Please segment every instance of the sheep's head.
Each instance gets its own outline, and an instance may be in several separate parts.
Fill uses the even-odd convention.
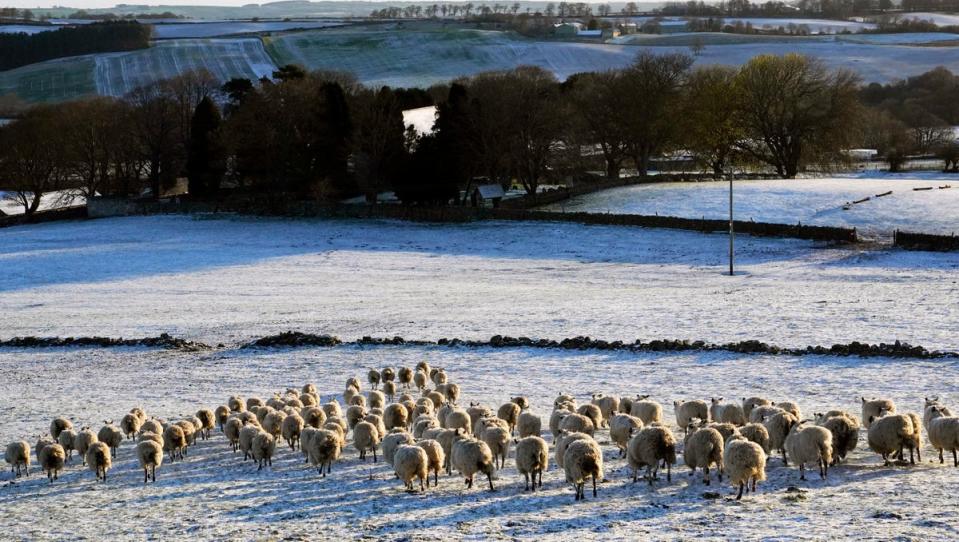
[[[636,400],[641,401],[643,401],[649,398],[650,396],[649,394],[645,395],[638,395],[637,393]]]
[[[926,407],[937,404],[939,402],[939,398],[940,397],[937,396],[930,398],[924,398],[925,404]]]
[[[723,400],[723,398],[721,397],[719,398],[711,398],[711,403],[714,405],[720,404]]]

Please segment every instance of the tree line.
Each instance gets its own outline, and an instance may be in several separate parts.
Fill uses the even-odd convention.
[[[660,161],[694,160],[696,169],[721,176],[730,168],[770,171],[788,179],[807,169],[838,167],[848,160],[846,148],[876,147],[895,169],[907,155],[936,153],[946,161],[956,146],[946,126],[959,123],[959,113],[954,102],[959,79],[943,68],[895,84],[862,86],[852,71],[827,69],[820,61],[799,55],[759,55],[740,67],[708,66],[693,68],[690,55],[642,53],[626,68],[577,74],[562,82],[543,69],[528,66],[465,77],[426,89],[368,88],[349,74],[285,66],[261,81],[234,79],[222,85],[207,72],[193,72],[138,89],[122,99],[100,98],[31,108],[20,119],[0,129],[0,187],[17,192],[27,212],[37,210],[41,195],[70,186],[84,193],[159,197],[180,178],[188,178],[190,198],[219,198],[230,194],[264,198],[334,200],[359,195],[374,203],[378,194],[391,189],[406,204],[464,204],[476,183],[494,183],[535,193],[545,184],[646,174]],[[435,130],[421,135],[405,126],[403,110],[436,105]]]
[[[54,31],[40,32],[35,34],[19,33],[0,33],[0,71],[57,58],[103,52],[126,51],[150,47],[151,27],[132,21],[112,21],[63,28]]]

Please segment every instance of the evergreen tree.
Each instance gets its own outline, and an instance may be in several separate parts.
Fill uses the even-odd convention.
[[[224,154],[220,140],[219,128],[221,121],[221,115],[216,105],[208,96],[200,101],[195,110],[192,118],[187,160],[187,171],[189,182],[189,194],[200,198],[213,196],[218,192],[224,172]]]

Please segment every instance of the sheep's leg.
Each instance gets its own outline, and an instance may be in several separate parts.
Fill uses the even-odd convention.
[[[709,471],[709,467],[707,466],[703,468],[704,476],[703,481],[706,486],[710,485]]]
[[[422,477],[420,477],[420,491],[423,492],[425,491],[424,484],[424,478]],[[428,479],[428,473],[426,478]]]
[[[596,475],[595,472],[592,476],[593,496],[594,498],[597,497],[597,486]]]
[[[939,454],[940,464],[943,464],[944,462],[943,448],[939,448]]]
[[[667,481],[671,483],[671,464],[667,462],[666,464],[667,474]],[[708,476],[708,470],[707,472],[707,478]]]
[[[959,457],[957,457],[957,451],[954,447],[953,451],[954,461],[954,467],[959,467]],[[28,470],[27,468],[29,477],[29,467]]]
[[[741,500],[743,493],[744,488],[744,484],[745,483],[741,482],[739,484],[739,488],[736,500]]]
[[[530,491],[529,480],[529,475],[528,473],[524,473],[525,487],[524,491]],[[534,486],[535,488],[535,483]]]
[[[782,451],[783,463],[784,466],[788,466],[788,462],[785,449],[783,447]]]
[[[921,443],[920,445],[916,447],[916,450],[917,462],[918,460],[921,464],[922,459],[921,458]]]
[[[490,490],[491,491],[495,491],[492,481],[492,473],[490,472],[488,473],[487,473]]]
[[[754,476],[752,479],[752,492],[755,493],[756,491],[757,478]]]
[[[467,489],[471,489],[473,480],[471,475],[470,477],[466,478],[465,482],[467,487]]]
[[[543,468],[539,468],[541,469],[538,469],[538,485],[541,489],[542,487],[542,478]]]
[[[376,463],[377,461],[377,456],[376,449],[374,446],[373,451],[373,462]]]
[[[806,480],[805,475],[805,468],[804,463],[800,463],[799,465],[800,473],[801,473],[800,480]]]

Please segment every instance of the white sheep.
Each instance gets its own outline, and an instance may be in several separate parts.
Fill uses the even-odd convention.
[[[575,500],[585,500],[584,489],[586,480],[592,478],[593,497],[597,497],[597,480],[604,477],[603,455],[599,446],[593,439],[589,438],[575,441],[568,447],[564,456],[564,468],[567,482],[573,484],[576,495]]]
[[[431,369],[430,377],[435,386],[441,385],[447,383],[448,378],[443,368],[436,369]]]
[[[187,446],[191,445],[195,443],[196,427],[191,420],[181,420],[173,424],[180,427],[183,431]],[[186,451],[186,447],[184,447],[183,452],[185,455]]]
[[[601,393],[592,395],[592,403],[600,409],[602,416],[602,427],[609,427],[610,418],[618,412],[620,400],[615,396],[607,396]]]
[[[379,391],[370,391],[368,394],[368,404],[370,408],[383,408],[386,403],[386,399],[385,394]]]
[[[51,442],[39,449],[38,458],[38,462],[41,467],[47,474],[49,483],[57,480],[59,473],[64,467],[66,455],[61,445]]]
[[[252,441],[252,452],[253,458],[258,464],[258,471],[267,466],[272,467],[272,457],[275,451],[276,440],[273,435],[261,430]]]
[[[339,402],[335,399],[332,400],[323,404],[322,408],[327,418],[336,416],[337,417],[342,417],[342,411]]]
[[[554,409],[561,409],[566,410],[575,411],[576,405],[576,401],[573,395],[567,394],[560,394],[554,401]],[[572,409],[567,407],[572,406]]]
[[[770,406],[772,405],[771,401],[765,398],[759,397],[742,398],[742,408],[745,415],[748,419],[750,415],[754,408],[761,406]]]
[[[617,414],[612,417],[609,422],[609,428],[610,438],[620,450],[620,457],[625,456],[628,442],[634,432],[638,432],[644,425],[641,419],[628,414]]]
[[[718,431],[709,427],[705,427],[688,432],[684,440],[684,448],[683,455],[685,464],[691,469],[690,476],[694,475],[697,467],[703,469],[704,476],[703,481],[705,485],[710,485],[709,468],[714,465],[719,469],[718,478],[721,483],[723,472],[723,459],[724,439]]]
[[[730,423],[736,426],[741,426],[747,424],[747,418],[742,407],[738,404],[732,403],[723,403],[723,398],[711,398],[710,414],[713,421],[719,423]]]
[[[73,425],[71,421],[65,418],[61,417],[57,417],[51,422],[50,429],[50,434],[55,442],[58,439],[60,432],[66,429],[73,429]]]
[[[455,409],[448,413],[445,419],[445,428],[450,429],[462,429],[467,433],[472,433],[472,419],[468,412],[461,409]]]
[[[630,414],[641,419],[646,426],[652,423],[662,421],[662,406],[657,402],[648,400],[648,396],[637,396],[637,399],[633,401]]]
[[[148,440],[158,443],[162,447],[164,441],[162,435],[150,432],[141,432],[139,435],[139,441]]]
[[[509,432],[509,426],[507,422],[497,417],[492,417],[488,418],[481,418],[473,429],[473,434],[474,438],[480,438],[485,430],[489,427],[500,427]]]
[[[178,458],[183,460],[183,451],[187,445],[187,439],[183,429],[180,425],[172,424],[165,428],[163,432],[164,442],[163,448],[170,456],[171,462]],[[241,449],[243,449],[243,432],[241,429],[240,438]],[[259,428],[249,426],[255,431],[259,431]],[[249,448],[245,450],[244,460],[245,459]]]
[[[144,471],[144,484],[151,480],[156,483],[156,469],[162,464],[163,458],[163,453],[162,446],[153,440],[141,440],[136,447],[137,460]]]
[[[85,427],[80,430],[74,439],[73,446],[81,458],[84,466],[86,465],[85,459],[85,455],[90,446],[98,440],[96,434],[91,431],[89,427]]]
[[[791,414],[798,420],[802,419],[801,411],[797,403],[789,401],[782,401],[773,403],[773,405]]]
[[[341,436],[334,431],[325,429],[317,429],[312,435],[308,443],[304,441],[310,464],[317,467],[320,474],[325,478],[331,471],[332,464],[339,458],[342,448]]]
[[[91,470],[95,472],[96,480],[105,482],[107,477],[107,471],[112,467],[111,449],[105,442],[96,442],[91,445],[87,451],[85,457],[87,465]]]
[[[304,419],[295,413],[284,418],[281,425],[281,435],[293,451],[299,446],[300,435],[305,425]]]
[[[435,437],[442,447],[445,457],[444,468],[448,476],[452,474],[451,458],[452,452],[452,446],[457,434],[469,435],[470,433],[466,432],[461,429],[446,429],[440,431]]]
[[[59,435],[57,439],[58,443],[62,446],[67,454],[67,461],[69,462],[72,458],[72,454],[75,449],[74,441],[75,441],[77,434],[73,429],[64,429]]]
[[[404,389],[410,389],[410,385],[412,381],[414,372],[408,367],[401,367],[397,374],[399,382]]]
[[[57,444],[57,442],[48,435],[40,435],[34,447],[37,458],[38,463],[40,463],[40,455],[43,448],[51,444]]]
[[[416,445],[423,449],[426,453],[428,460],[428,473],[433,471],[434,477],[434,487],[438,486],[438,474],[444,467],[446,460],[446,455],[440,442],[434,439],[428,438],[416,442]],[[426,485],[429,488],[429,477],[427,474]]]
[[[415,440],[412,435],[404,429],[392,429],[382,440],[381,445],[384,459],[386,463],[392,466],[396,449],[401,445],[410,445],[415,444]]]
[[[129,413],[132,414],[138,418],[141,424],[146,421],[146,414],[143,408],[139,407],[133,407]]]
[[[564,465],[564,456],[567,449],[571,444],[577,440],[591,438],[593,437],[587,433],[575,432],[568,433],[560,431],[555,441],[555,461],[558,467]]]
[[[500,406],[497,412],[497,417],[507,422],[509,431],[512,434],[517,423],[519,415],[522,409],[521,406],[516,403],[511,401]]]
[[[5,460],[11,467],[11,472],[15,477],[19,477],[25,474],[29,477],[30,459],[30,446],[28,442],[22,440],[8,444],[5,450]]]
[[[938,414],[936,417],[945,417],[954,416],[946,406],[939,402],[939,397],[924,398],[924,406],[923,427],[928,431],[930,422],[932,418],[932,412],[935,407]]]
[[[97,435],[98,441],[106,444],[111,450],[113,457],[116,457],[117,451],[124,438],[123,432],[110,421],[107,421],[105,425],[100,429]]]
[[[833,447],[832,434],[829,430],[821,426],[804,424],[800,423],[793,426],[785,441],[785,446],[789,457],[799,466],[801,475],[800,479],[805,481],[805,464],[813,462],[819,467],[820,477],[826,479],[828,472],[828,467],[832,462],[832,451]]]
[[[216,407],[214,411],[214,415],[216,420],[216,424],[220,427],[220,432],[224,431],[225,426],[230,417],[231,412],[228,406],[224,405],[221,405]]]
[[[692,400],[688,401],[673,401],[674,409],[677,425],[685,431],[688,425],[695,419],[705,421],[709,421],[709,408],[706,402],[701,400]]]
[[[209,437],[216,424],[216,419],[215,414],[212,410],[206,409],[201,409],[196,412],[195,417],[197,419],[201,422],[201,426],[198,432],[203,440],[207,440]]]
[[[505,468],[505,463],[508,456],[511,433],[503,428],[495,426],[490,426],[485,429],[479,439],[486,443],[492,453],[495,467],[500,469]]]
[[[379,371],[371,368],[368,372],[368,381],[371,386],[373,390],[376,390],[381,380],[381,376]]]
[[[542,429],[542,422],[539,416],[537,416],[527,411],[523,411],[520,415],[517,422],[517,431],[520,438],[524,438],[530,436],[539,436]]]
[[[870,423],[867,433],[867,441],[870,449],[881,455],[886,465],[890,464],[888,457],[892,454],[896,454],[903,459],[903,448],[910,447],[910,462],[914,464],[913,455],[913,449],[918,450],[920,443],[920,431],[914,422],[913,417],[906,414],[888,414],[880,418],[870,417],[863,421]]]
[[[466,412],[469,414],[471,421],[470,427],[475,428],[479,419],[496,416],[491,407],[484,405],[471,403]]]
[[[762,448],[764,452],[768,455],[770,448],[770,441],[769,434],[765,426],[759,423],[754,423],[752,422],[738,428],[739,434],[748,440],[757,444]]]
[[[676,440],[668,428],[660,426],[647,426],[642,429],[631,438],[627,446],[627,454],[628,462],[633,472],[633,482],[637,482],[637,474],[640,467],[646,467],[646,477],[648,482],[651,486],[657,476],[660,463],[665,461],[667,469],[667,481],[671,481],[671,465],[676,463]]]
[[[261,407],[266,405],[266,402],[262,398],[253,396],[255,397],[250,397],[245,400],[245,403],[242,403],[242,398],[240,398],[241,404],[245,404],[245,408],[248,412],[254,410],[254,407]],[[242,407],[239,412],[243,411]]]
[[[766,420],[781,412],[786,412],[782,409],[772,405],[763,405],[754,407],[749,416],[749,423],[765,423]]]
[[[927,408],[929,416],[929,422],[927,426],[927,433],[930,443],[939,453],[940,463],[944,463],[943,450],[947,450],[952,452],[954,461],[954,466],[959,467],[959,457],[957,457],[957,449],[959,449],[959,417],[951,416],[946,407],[939,405],[932,405]]]
[[[454,404],[458,402],[461,392],[459,385],[455,383],[447,383],[445,389],[444,394],[447,402]]]
[[[786,439],[792,427],[798,423],[798,419],[789,412],[784,411],[775,414],[767,420],[764,424],[769,436],[769,447],[771,451],[780,450],[782,453],[784,465],[788,465],[787,452],[785,446]]]
[[[418,391],[421,391],[425,389],[428,383],[429,379],[428,375],[424,372],[420,371],[416,371],[413,377],[414,384]]]
[[[129,413],[124,415],[120,423],[120,427],[127,439],[134,439],[135,435],[140,431],[143,421],[135,414]]]
[[[151,432],[159,434],[162,434],[164,429],[163,424],[159,420],[155,419],[148,419],[141,425],[140,432]]]
[[[581,405],[577,409],[577,413],[590,419],[594,428],[597,429],[603,427],[604,418],[600,408],[596,405],[591,403]]]
[[[439,428],[439,422],[434,417],[422,416],[414,422],[413,431],[412,431],[414,438],[418,439],[422,437],[424,432],[429,429]]]
[[[523,475],[526,483],[525,490],[530,492],[530,477],[532,477],[532,491],[535,491],[536,487],[542,487],[542,473],[548,468],[548,447],[546,441],[538,436],[528,436],[516,441],[515,454],[515,460],[518,473]]]
[[[359,451],[360,461],[365,460],[367,451],[372,451],[373,457],[373,462],[377,463],[377,455],[376,450],[382,439],[379,431],[375,425],[366,421],[362,421],[357,423],[353,430],[354,447]]]
[[[408,426],[410,413],[406,407],[403,404],[395,403],[387,406],[384,411],[383,420],[387,430],[391,430],[395,428],[404,428]]]
[[[243,427],[243,423],[239,418],[231,417],[226,423],[223,429],[224,435],[228,440],[234,453],[238,450],[240,432]]]
[[[878,399],[866,400],[865,397],[861,397],[862,407],[862,421],[865,429],[869,430],[873,419],[877,419],[887,414],[896,414],[896,407],[893,401],[889,399]]]
[[[738,486],[737,500],[741,500],[744,488],[748,490],[750,482],[755,494],[757,481],[765,481],[766,455],[761,446],[742,437],[737,437],[726,443],[723,456],[724,471],[729,478],[730,482],[734,487]]]
[[[854,418],[846,415],[827,416],[817,416],[816,423],[829,431],[832,435],[832,465],[838,464],[842,460],[852,451],[857,447],[860,427],[858,421]]]
[[[569,433],[576,432],[585,433],[591,436],[594,435],[595,427],[592,421],[589,417],[576,413],[571,413],[563,416],[563,417],[559,423],[558,430]]]
[[[723,438],[725,444],[732,436],[740,434],[737,426],[731,423],[722,423],[712,422],[705,425],[718,431]]]
[[[419,479],[420,485],[420,491],[424,491],[424,481],[428,479],[429,459],[425,450],[419,446],[411,445],[399,445],[394,454],[393,464],[394,470],[398,478],[403,481],[406,487],[407,491],[414,492],[413,479]]]
[[[494,469],[492,453],[487,444],[479,440],[466,437],[460,433],[456,433],[452,447],[451,462],[452,467],[461,473],[465,480],[467,488],[472,488],[474,476],[478,471],[488,476],[490,491],[494,491],[492,476]]]
[[[232,396],[228,398],[227,404],[231,411],[236,412],[241,412],[246,410],[246,405],[242,397],[238,396]]]

